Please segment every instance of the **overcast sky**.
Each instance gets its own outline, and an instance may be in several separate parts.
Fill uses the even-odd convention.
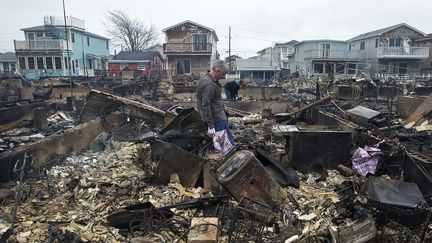
[[[426,33],[432,33],[432,0],[413,0],[407,1],[385,0],[233,0],[208,1],[204,0],[84,0],[65,0],[66,6],[66,14],[85,20],[86,30],[98,34],[107,36],[103,22],[107,11],[112,10],[122,10],[132,16],[154,25],[160,31],[164,28],[185,20],[191,20],[216,30],[219,37],[218,49],[222,56],[227,56],[228,44],[228,26],[232,27],[232,54],[247,57],[255,55],[257,51],[271,45],[275,42],[285,42],[294,39],[298,40],[317,39],[330,39],[345,40],[362,33],[404,22]],[[62,0],[2,0],[0,6],[2,17],[2,23],[0,29],[0,52],[13,51],[13,39],[21,40],[25,37],[19,29],[43,24],[43,15],[57,15],[62,16]],[[164,36],[161,31],[160,42],[164,42]]]

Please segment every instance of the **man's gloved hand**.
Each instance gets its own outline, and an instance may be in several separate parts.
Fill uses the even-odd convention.
[[[215,128],[208,128],[207,134],[209,137],[213,137],[216,131],[215,132]]]

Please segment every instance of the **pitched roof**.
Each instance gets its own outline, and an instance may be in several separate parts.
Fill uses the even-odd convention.
[[[268,46],[270,47],[267,47],[261,50],[257,51],[257,53],[266,52],[264,51],[270,50],[271,52],[272,46]]]
[[[89,32],[80,30],[85,34],[85,35],[94,37],[106,40],[110,40],[109,38],[99,35]],[[73,30],[78,30],[79,32],[79,29],[75,29]]]
[[[4,53],[0,53],[0,62],[16,62],[17,60],[16,56],[14,52],[6,52]]]
[[[347,41],[352,41],[359,40],[371,37],[378,36],[379,36],[387,32],[400,27],[404,26],[422,34],[425,35],[425,33],[405,23],[401,23],[399,24],[387,27],[362,34],[352,38]]]
[[[116,55],[112,60],[151,60],[153,59],[155,55],[159,55],[161,54],[157,51],[143,51],[145,52],[137,51],[122,51]]]
[[[307,40],[301,41],[295,44],[294,45],[294,46],[299,45],[303,43],[316,42],[333,42],[344,43],[348,43],[347,41],[341,40],[337,40],[323,39],[320,39],[316,40]]]
[[[45,25],[39,25],[41,26],[37,26],[25,28],[19,29],[22,31],[42,31],[46,30],[46,29]]]
[[[277,43],[274,45],[294,45],[300,42],[296,40],[292,40],[288,42],[285,42]]]
[[[185,21],[179,23],[166,28],[161,31],[165,32],[171,29],[188,23],[194,25],[198,26],[204,29],[206,29],[211,32],[212,32],[216,40],[216,41],[220,41],[219,40],[216,33],[214,29],[204,26],[195,22],[189,20],[185,20]]]
[[[428,34],[428,35],[422,38],[414,40],[416,41],[414,42],[419,42],[423,41],[432,40],[432,34]]]

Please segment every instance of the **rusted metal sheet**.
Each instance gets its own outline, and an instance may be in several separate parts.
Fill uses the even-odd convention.
[[[408,157],[404,166],[404,180],[410,182],[416,183],[420,189],[422,193],[429,197],[432,195],[432,158],[418,152],[411,150],[406,150],[407,157]]]
[[[327,169],[336,169],[339,164],[345,164],[350,160],[350,156],[352,144],[352,133],[347,131],[323,130],[310,130],[306,129],[289,133],[286,138],[286,151],[288,155],[287,168],[290,164],[295,169],[307,173],[314,171],[316,168]]]
[[[79,123],[87,122],[105,114],[109,114],[110,112],[122,110],[128,113],[131,113],[140,118],[144,118],[156,123],[162,123],[166,114],[165,112],[159,109],[147,104],[145,104],[135,101],[96,90],[92,90],[87,96],[85,105],[83,110],[81,114]]]
[[[198,111],[194,108],[183,109],[166,127],[164,127],[160,133],[161,135],[161,140],[174,144],[181,148],[190,152],[198,151],[200,149],[206,135],[207,129],[205,123],[202,121],[201,116]]]
[[[0,125],[5,124],[16,121],[26,116],[32,115],[32,112],[33,108],[38,107],[44,107],[46,103],[40,102],[36,103],[34,103],[23,105],[19,105],[9,108],[1,108],[0,111]]]
[[[252,152],[245,150],[238,151],[234,151],[227,155],[223,161],[213,168],[212,173],[222,186],[238,201],[240,201],[244,198],[248,198],[259,203],[266,205],[271,208],[275,208],[282,204],[287,198],[287,194],[279,185],[267,172],[261,162],[256,158]]]
[[[402,94],[402,91],[400,87],[391,85],[379,85],[377,89],[377,98],[382,99],[387,99],[398,96],[398,95]]]
[[[170,182],[170,178],[171,174],[177,174],[179,178],[182,185],[186,187],[194,187],[198,178],[198,177],[202,170],[205,159],[197,156],[192,153],[182,149],[173,144],[169,143],[157,139],[150,141],[151,147],[151,156],[152,160],[158,162],[155,171],[155,177],[156,181],[162,184],[166,184]]]
[[[432,86],[419,86],[415,87],[415,94],[418,95],[428,96],[429,95],[432,93]]]
[[[360,98],[361,92],[361,88],[357,85],[336,85],[335,88],[335,97],[339,99],[346,100],[355,100]]]

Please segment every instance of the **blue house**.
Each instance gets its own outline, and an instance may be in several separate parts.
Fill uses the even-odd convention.
[[[65,30],[64,18],[55,16],[44,16],[44,25],[20,29],[24,32],[25,40],[14,40],[16,54],[18,61],[18,71],[24,76],[30,79],[38,79],[42,77],[52,77],[69,76],[69,66],[71,67],[71,76],[95,76],[99,70],[106,70],[109,56],[109,39],[105,37],[91,33],[85,30],[85,24],[84,20],[72,17],[67,17],[66,20],[67,25]],[[68,51],[70,55],[70,60],[67,59]]]

